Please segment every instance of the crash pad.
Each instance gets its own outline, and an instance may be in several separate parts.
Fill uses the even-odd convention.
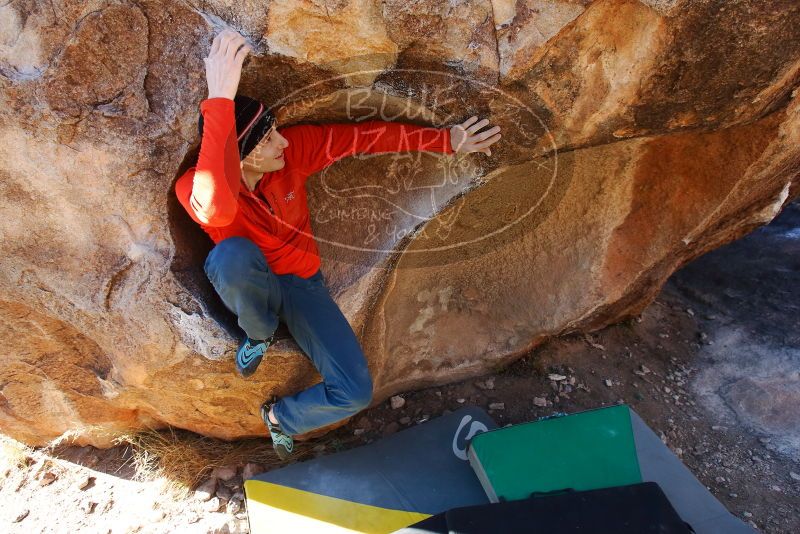
[[[465,407],[455,412],[409,428],[370,444],[260,474],[245,481],[244,485],[250,530],[254,534],[273,532],[286,526],[304,532],[390,532],[451,508],[489,502],[482,488],[467,461],[467,443],[477,434],[496,428],[494,421],[479,407]]]

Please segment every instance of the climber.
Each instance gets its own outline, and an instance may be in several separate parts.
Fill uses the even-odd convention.
[[[349,417],[368,406],[372,397],[372,381],[364,354],[353,330],[331,296],[322,272],[316,243],[312,235],[304,182],[308,177],[340,159],[358,153],[383,153],[416,150],[444,153],[490,152],[489,147],[500,138],[498,126],[479,133],[490,122],[473,117],[449,129],[426,128],[402,123],[370,121],[353,124],[302,125],[279,128],[270,110],[257,100],[237,94],[244,59],[252,50],[243,37],[230,29],[216,35],[205,63],[209,97],[200,104],[199,130],[201,141],[197,164],[181,176],[175,184],[176,195],[193,220],[202,227],[216,244],[205,261],[204,270],[226,306],[235,314],[245,335],[236,353],[236,368],[243,377],[250,376],[257,368],[273,339],[280,318],[321,374],[323,382],[288,397],[267,399],[259,410],[280,459],[288,458],[293,449],[293,437]]]

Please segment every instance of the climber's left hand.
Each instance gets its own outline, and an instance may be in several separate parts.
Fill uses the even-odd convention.
[[[454,151],[458,153],[462,153],[481,152],[487,155],[491,156],[491,151],[489,147],[501,138],[500,129],[499,125],[479,133],[478,132],[489,124],[489,119],[484,119],[479,121],[477,116],[473,116],[462,123],[454,126],[450,128],[451,140],[451,145]]]

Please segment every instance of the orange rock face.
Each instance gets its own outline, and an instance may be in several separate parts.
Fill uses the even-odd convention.
[[[800,190],[800,106],[794,92],[800,83],[800,8],[795,1],[555,0],[420,2],[339,1],[205,2],[201,10],[189,3],[149,0],[134,4],[13,2],[0,7],[0,254],[0,341],[0,431],[33,445],[62,437],[106,447],[119,432],[170,425],[225,439],[266,434],[257,412],[265,396],[290,394],[320,379],[286,331],[259,372],[247,381],[237,377],[231,356],[240,335],[201,271],[210,243],[175,201],[171,186],[195,145],[198,104],[205,96],[203,58],[215,33],[226,24],[244,33],[258,52],[246,62],[239,90],[275,106],[281,122],[391,120],[446,127],[478,114],[501,126],[504,135],[491,155],[395,154],[345,159],[308,180],[309,205],[326,275],[335,298],[360,337],[374,378],[376,403],[403,390],[462,379],[518,357],[552,335],[596,329],[637,313],[652,300],[667,277],[684,263],[771,220]]]

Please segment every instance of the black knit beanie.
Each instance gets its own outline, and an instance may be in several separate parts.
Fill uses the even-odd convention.
[[[241,161],[255,148],[258,143],[271,129],[275,122],[275,118],[268,108],[259,101],[243,95],[237,95],[234,99],[234,110],[240,158]],[[198,129],[201,140],[203,132],[203,117],[201,113],[198,122]]]

